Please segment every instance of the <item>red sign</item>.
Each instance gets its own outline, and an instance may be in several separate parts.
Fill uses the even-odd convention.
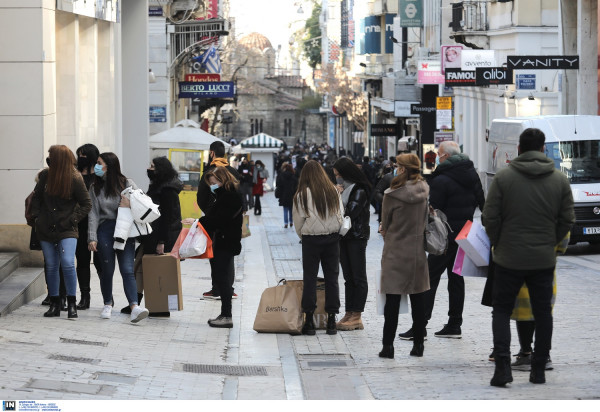
[[[195,74],[186,74],[185,77],[185,81],[188,82],[219,82],[220,80],[220,74],[216,73],[197,73]]]

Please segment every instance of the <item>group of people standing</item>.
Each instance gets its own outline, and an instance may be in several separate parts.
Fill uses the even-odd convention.
[[[31,202],[30,212],[33,229],[32,235],[39,239],[44,258],[50,308],[44,313],[44,317],[58,317],[62,308],[60,293],[61,273],[65,283],[68,319],[78,319],[77,310],[85,310],[90,308],[90,263],[93,252],[104,304],[100,317],[109,320],[114,305],[113,292],[113,275],[117,261],[123,280],[123,286],[128,305],[120,311],[130,314],[131,323],[136,323],[149,316],[149,311],[140,305],[142,297],[141,275],[136,276],[135,261],[141,265],[141,258],[144,253],[165,253],[170,251],[181,229],[181,216],[178,195],[183,186],[170,162],[164,157],[154,158],[147,172],[150,179],[148,194],[160,208],[161,216],[151,224],[153,233],[141,238],[142,243],[136,259],[135,233],[130,233],[122,249],[115,249],[115,230],[120,209],[129,207],[129,200],[120,193],[126,188],[138,189],[135,182],[123,175],[118,157],[112,152],[99,153],[97,146],[86,144],[77,149],[77,159],[66,145],[55,145],[50,147],[46,161],[49,166],[39,173]],[[80,302],[76,305],[76,291],[78,281],[81,294]]]

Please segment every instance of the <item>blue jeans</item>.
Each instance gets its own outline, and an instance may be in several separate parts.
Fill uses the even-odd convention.
[[[284,220],[284,224],[286,225],[292,223],[293,223],[292,214],[292,207],[289,207],[283,206]]]
[[[49,296],[59,296],[59,287],[60,281],[59,268],[62,267],[66,288],[67,296],[76,296],[77,280],[75,266],[75,253],[77,242],[77,238],[65,238],[55,243],[46,241],[40,241],[44,257],[46,272]]]
[[[119,267],[123,281],[123,285],[126,297],[130,305],[134,304],[138,304],[136,280],[134,274],[135,242],[135,238],[129,238],[126,243],[124,250],[116,250],[113,248],[114,242],[114,235],[116,220],[108,220],[101,223],[97,231],[98,242],[97,247],[100,259],[101,270],[100,279],[100,284],[104,302],[105,305],[111,305],[113,293],[113,278],[115,267],[115,256],[118,261]]]

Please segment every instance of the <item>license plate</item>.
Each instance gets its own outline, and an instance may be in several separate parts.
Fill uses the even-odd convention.
[[[583,228],[583,233],[586,235],[600,234],[600,227],[585,227],[587,228]]]

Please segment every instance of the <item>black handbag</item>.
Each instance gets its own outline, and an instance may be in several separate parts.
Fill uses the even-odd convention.
[[[38,238],[34,227],[32,227],[31,230],[30,240],[29,245],[29,249],[32,250],[42,250],[41,245],[41,244]]]

